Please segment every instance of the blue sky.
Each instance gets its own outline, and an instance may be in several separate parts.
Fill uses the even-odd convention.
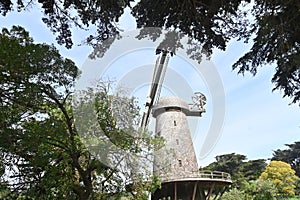
[[[226,51],[215,50],[212,56],[212,61],[217,69],[222,79],[225,93],[226,103],[226,115],[221,136],[212,150],[205,158],[199,158],[199,165],[204,166],[214,161],[214,156],[233,152],[245,155],[250,159],[269,158],[272,156],[272,151],[280,148],[284,148],[284,144],[292,143],[296,141],[300,141],[299,137],[300,133],[300,108],[296,105],[289,105],[291,100],[287,98],[282,98],[282,93],[278,91],[271,92],[273,87],[271,80],[275,68],[271,66],[265,66],[259,69],[258,73],[254,78],[251,74],[237,75],[237,71],[232,71],[231,65],[251,47],[240,42],[233,41],[229,43]],[[73,36],[75,43],[74,47],[70,50],[56,44],[55,38],[46,26],[41,20],[40,11],[34,9],[30,12],[18,13],[8,13],[6,17],[0,16],[0,28],[6,27],[9,28],[13,25],[20,25],[26,28],[37,43],[45,42],[49,44],[52,43],[59,48],[62,55],[71,59],[81,68],[92,48],[84,46],[75,46],[88,34],[78,30],[75,31]],[[131,19],[128,15],[120,20],[120,25],[125,30],[135,29],[135,26]],[[197,155],[199,153],[203,144],[204,135],[198,133],[191,133],[196,135],[194,143]],[[199,122],[201,127],[206,122],[205,119]],[[212,111],[207,109],[208,113]]]

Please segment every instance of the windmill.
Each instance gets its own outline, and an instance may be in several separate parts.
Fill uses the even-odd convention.
[[[212,172],[200,173],[188,124],[187,117],[192,116],[200,117],[205,111],[204,106],[206,103],[206,98],[201,92],[196,92],[192,98],[193,103],[189,104],[177,97],[173,96],[160,98],[160,93],[167,68],[169,57],[174,54],[165,50],[157,49],[155,53],[159,55],[153,71],[152,80],[149,89],[142,120],[141,127],[144,130],[147,126],[151,114],[156,120],[155,131],[155,135],[163,138],[165,141],[165,146],[154,151],[153,173],[161,179],[162,183],[162,187],[155,192],[150,199],[155,200],[205,200],[213,198],[217,199],[231,183],[230,175],[223,172]]]

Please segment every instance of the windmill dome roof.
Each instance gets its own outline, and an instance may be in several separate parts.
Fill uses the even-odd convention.
[[[152,110],[154,117],[155,117],[161,113],[165,111],[169,108],[176,108],[179,110],[180,110],[185,113],[186,112],[189,110],[189,105],[183,100],[178,97],[174,96],[166,96],[168,97],[163,97],[159,99],[158,103],[154,106]]]

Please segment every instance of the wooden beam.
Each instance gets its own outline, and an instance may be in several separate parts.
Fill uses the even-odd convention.
[[[208,200],[209,200],[211,196],[214,189],[215,183],[213,183],[208,194],[207,199]]]
[[[192,200],[195,200],[196,199],[196,195],[197,189],[198,181],[196,181],[194,187]]]
[[[177,182],[175,182],[174,185],[174,200],[177,200]]]

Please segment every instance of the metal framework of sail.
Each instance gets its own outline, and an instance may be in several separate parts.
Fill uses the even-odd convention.
[[[162,84],[164,79],[168,63],[169,58],[168,53],[167,51],[162,51],[162,55],[157,58],[153,73],[152,78],[147,97],[147,101],[145,105],[145,110],[143,114],[141,126],[144,130],[148,123],[150,114],[151,112],[151,108],[155,105],[158,100],[160,96]]]

